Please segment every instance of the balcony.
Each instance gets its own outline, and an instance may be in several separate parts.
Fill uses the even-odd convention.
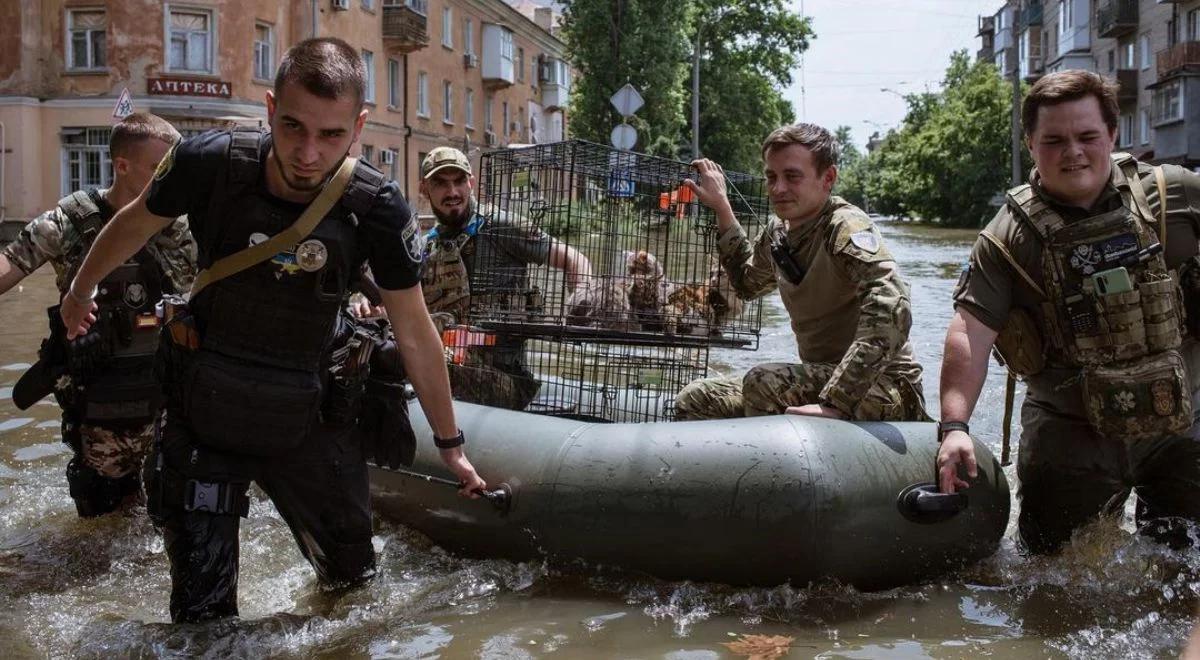
[[[497,24],[484,24],[483,28],[482,53],[480,54],[481,72],[484,87],[492,90],[506,88],[512,86],[515,80],[513,32],[507,27]]]
[[[1138,26],[1138,0],[1108,0],[1099,6],[1096,13],[1097,19],[1097,35],[1101,38],[1116,38],[1136,31]]]
[[[1116,71],[1115,79],[1119,87],[1117,95],[1118,103],[1136,102],[1138,97],[1139,88],[1138,81],[1138,71],[1135,69],[1120,69]]]
[[[1033,26],[1041,26],[1043,22],[1043,5],[1041,0],[1028,2],[1017,14],[1017,27],[1018,31]]]
[[[978,16],[978,29],[977,36],[992,35],[995,30],[995,18],[993,14],[988,16]]]
[[[1157,78],[1161,80],[1181,73],[1200,72],[1200,41],[1189,41],[1180,43],[1170,48],[1160,51],[1156,54],[1157,68]]]
[[[992,61],[994,57],[994,51],[990,45],[979,49],[977,52],[977,61]]]
[[[429,41],[427,12],[428,8],[428,0],[385,0],[382,7],[382,35],[385,47],[392,53],[407,54],[426,47]]]

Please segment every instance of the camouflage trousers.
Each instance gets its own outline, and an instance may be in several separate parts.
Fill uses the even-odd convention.
[[[521,367],[510,370],[503,370],[493,366],[481,365],[466,365],[448,364],[452,395],[455,399],[477,404],[514,410],[524,410],[536,396],[541,384],[528,370]]]
[[[153,423],[125,425],[112,428],[84,423],[76,425],[63,419],[63,437],[65,442],[73,447],[82,463],[102,477],[109,479],[117,479],[140,472],[143,460],[153,444]]]
[[[819,403],[819,395],[832,376],[837,365],[822,363],[791,364],[787,363],[768,363],[753,367],[743,376],[709,378],[692,382],[681,390],[675,399],[675,420],[718,419],[783,414],[787,407]],[[851,413],[851,418],[858,421],[924,421],[929,419],[924,409],[924,400],[920,384],[885,376],[875,383]]]

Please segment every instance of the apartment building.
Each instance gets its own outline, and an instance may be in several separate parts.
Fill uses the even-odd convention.
[[[44,210],[65,194],[79,188],[109,185],[112,170],[106,143],[118,99],[127,89],[134,109],[167,117],[185,135],[234,124],[266,125],[265,93],[270,89],[280,57],[289,46],[309,36],[337,36],[359,49],[368,67],[367,106],[370,113],[356,152],[398,181],[416,202],[419,160],[431,147],[446,143],[467,149],[477,162],[482,149],[564,138],[570,74],[551,11],[527,0],[323,0],[46,0],[34,3],[0,1],[0,220],[25,220]]]
[[[992,60],[1006,77],[1015,74],[1030,84],[1045,73],[1077,68],[1099,72],[1119,82],[1119,148],[1156,163],[1173,163],[1195,168],[1200,167],[1200,0],[1007,0],[995,14],[979,18],[980,58]]]

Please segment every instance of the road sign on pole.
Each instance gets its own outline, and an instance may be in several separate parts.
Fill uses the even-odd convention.
[[[614,127],[610,135],[610,143],[618,149],[629,150],[636,144],[637,138],[636,130],[630,124],[622,123]]]
[[[117,101],[112,114],[113,118],[118,120],[122,120],[130,115],[134,113],[133,104],[130,92],[128,88],[124,88]]]
[[[621,116],[627,118],[636,113],[644,104],[644,99],[631,84],[627,83],[610,97],[610,101]]]

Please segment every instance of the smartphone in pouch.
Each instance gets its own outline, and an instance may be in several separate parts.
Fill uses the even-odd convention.
[[[1126,267],[1118,267],[1111,269],[1099,272],[1092,275],[1092,279],[1097,293],[1102,296],[1127,292],[1133,290],[1133,285]]]

